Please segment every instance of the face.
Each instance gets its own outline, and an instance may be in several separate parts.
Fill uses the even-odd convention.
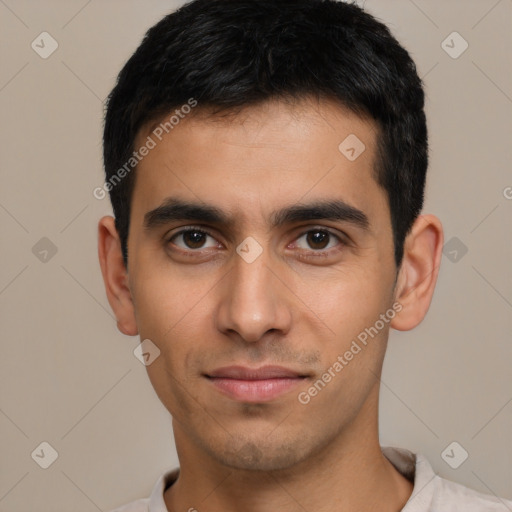
[[[130,218],[128,278],[140,340],[150,339],[161,353],[146,369],[157,394],[174,419],[175,435],[215,461],[234,468],[271,470],[290,467],[321,451],[350,430],[350,424],[372,422],[376,414],[375,397],[389,330],[396,273],[390,215],[386,193],[375,181],[372,170],[376,155],[375,125],[327,101],[305,101],[292,105],[275,101],[247,109],[231,118],[190,117],[181,120],[138,165]],[[342,143],[352,133],[366,146],[357,159]],[[136,146],[142,145],[150,132],[140,132]]]

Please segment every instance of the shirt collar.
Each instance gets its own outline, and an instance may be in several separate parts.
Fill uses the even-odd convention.
[[[164,493],[166,489],[170,486],[177,480],[179,472],[179,468],[174,468],[161,475],[154,487],[151,493],[148,508],[148,512],[168,512],[165,504],[164,497]]]
[[[422,512],[427,510],[431,510],[431,505],[434,497],[436,477],[437,476],[432,467],[425,456],[421,453],[415,454],[407,449],[395,447],[383,447],[382,451],[385,456],[402,475],[414,484],[413,491],[401,512]]]

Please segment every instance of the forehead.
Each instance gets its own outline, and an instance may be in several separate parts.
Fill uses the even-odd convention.
[[[157,207],[170,196],[216,205],[239,218],[240,222],[248,220],[263,222],[265,215],[285,204],[337,198],[362,210],[370,217],[381,215],[388,210],[385,191],[376,183],[374,176],[377,128],[375,122],[358,116],[332,101],[307,99],[291,103],[275,100],[249,107],[228,116],[212,115],[200,110],[189,116],[184,115],[171,129],[154,131],[164,124],[167,118],[162,118],[162,124],[155,123],[140,132],[136,140],[135,148],[141,147],[150,137],[156,144],[137,166],[132,205],[134,219],[143,217],[146,212]]]

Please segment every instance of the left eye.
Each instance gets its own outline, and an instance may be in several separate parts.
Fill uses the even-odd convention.
[[[317,229],[315,230],[311,230],[301,235],[297,240],[305,239],[307,246],[301,245],[300,241],[295,244],[300,248],[303,249],[324,250],[328,249],[338,244],[331,245],[331,242],[336,241],[340,242],[340,238],[335,235],[329,231]]]

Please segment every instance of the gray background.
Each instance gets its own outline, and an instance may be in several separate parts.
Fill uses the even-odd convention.
[[[143,365],[132,355],[139,338],[120,335],[106,298],[97,259],[97,220],[112,211],[107,199],[97,201],[91,191],[103,183],[101,148],[103,103],[121,66],[138,45],[146,29],[183,2],[99,0],[50,1],[0,0],[0,44],[1,171],[0,208],[1,237],[0,296],[2,357],[0,361],[0,428],[1,434],[0,511],[103,511],[135,498],[147,496],[161,472],[177,465],[169,416],[154,394]],[[440,475],[482,491],[512,498],[512,268],[512,149],[512,1],[375,0],[364,2],[369,11],[388,24],[413,57],[426,84],[431,153],[425,212],[437,214],[444,224],[446,249],[432,306],[425,321],[412,332],[392,331],[382,379],[381,408],[381,444],[396,445],[424,453]],[[455,470],[440,455],[455,440],[470,456]],[[44,440],[58,452],[58,459],[46,470],[37,465],[43,457],[31,456]],[[45,30],[58,42],[58,49],[45,60],[31,48],[32,40],[48,51],[51,42],[38,36]],[[455,59],[464,41],[447,36],[456,30],[470,46]],[[461,458],[461,448],[455,447],[451,461]]]

